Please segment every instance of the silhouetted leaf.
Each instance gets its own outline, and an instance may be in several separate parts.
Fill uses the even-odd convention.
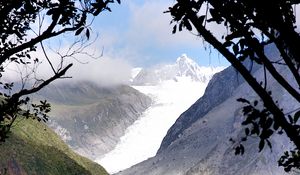
[[[46,15],[50,16],[50,15],[54,14],[55,10],[54,8],[49,10],[48,10],[46,14]]]
[[[240,154],[243,155],[245,151],[245,149],[243,145],[241,143],[240,146]]]
[[[88,40],[90,37],[90,32],[88,28],[86,31],[86,36]]]
[[[204,20],[206,17],[207,16],[203,15],[199,17],[199,23],[202,24]]]
[[[268,128],[265,132],[264,137],[267,138],[268,138],[274,133],[273,130],[269,129]]]
[[[179,29],[178,27],[179,31],[182,31],[183,25],[182,21],[180,24],[179,22]]]
[[[281,129],[282,130],[278,131],[278,134],[281,135],[283,134],[283,130]]]
[[[184,19],[184,24],[187,29],[187,30],[192,31],[192,27],[189,21],[186,19],[185,21]]]
[[[273,119],[269,118],[266,120],[265,128],[270,128],[273,123]]]
[[[238,98],[237,101],[240,102],[249,104],[251,103],[247,100],[243,98]]]
[[[294,123],[294,121],[291,116],[292,115],[288,115],[288,118],[290,123]]]
[[[232,45],[233,44],[235,44],[231,41],[225,41],[223,44],[224,47],[228,47]]]
[[[259,151],[260,153],[263,149],[265,144],[265,142],[262,138],[259,143]]]
[[[177,25],[174,25],[173,27],[172,34],[175,34],[177,29]]]
[[[249,128],[246,128],[245,131],[246,136],[248,136],[250,132]]]
[[[245,106],[243,107],[243,111],[244,115],[246,115],[253,111],[253,107],[250,105]]]
[[[294,123],[298,123],[297,122],[299,119],[300,115],[300,111],[297,111],[294,116]]]
[[[238,44],[234,44],[232,48],[235,55],[237,55],[239,51],[239,47]]]
[[[272,145],[270,141],[268,140],[266,140],[267,144],[272,151]]]
[[[274,130],[278,130],[279,128],[279,126],[277,122],[274,122],[273,127]]]
[[[82,27],[78,29],[75,33],[76,36],[80,34],[83,30],[85,28]]]
[[[240,146],[237,146],[235,149],[235,155],[239,155],[241,152]]]
[[[253,106],[257,106],[258,102],[256,99],[253,104],[255,105]]]

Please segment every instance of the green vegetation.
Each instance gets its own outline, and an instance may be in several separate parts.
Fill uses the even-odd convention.
[[[10,138],[1,144],[0,155],[0,174],[5,174],[5,170],[9,174],[16,174],[11,171],[17,171],[22,173],[20,174],[32,174],[55,175],[84,175],[88,174],[103,175],[108,174],[101,166],[73,152],[55,133],[44,124],[35,120],[28,120],[25,119],[16,121],[9,135]]]

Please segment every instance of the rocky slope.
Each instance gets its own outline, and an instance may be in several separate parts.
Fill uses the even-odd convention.
[[[290,145],[289,139],[277,135],[272,138],[273,147],[272,151],[266,147],[263,151],[259,153],[257,139],[250,139],[245,143],[246,149],[244,156],[234,156],[233,143],[228,140],[231,138],[240,138],[244,133],[241,123],[242,119],[242,114],[241,110],[242,106],[236,99],[242,97],[252,100],[259,99],[253,91],[231,67],[215,75],[207,87],[204,96],[200,99],[178,118],[175,124],[173,125],[164,139],[156,156],[119,173],[122,175],[137,175],[141,174],[148,175],[192,175],[201,174],[222,175],[243,174],[252,175],[256,174],[273,175],[280,175],[285,174],[282,168],[278,167],[277,161],[282,154]],[[281,102],[280,106],[287,112],[297,109],[299,105],[292,97],[288,96],[282,88],[268,74],[268,86],[272,92],[273,98]],[[282,66],[278,66],[282,75],[292,83],[293,79],[287,70]],[[264,76],[263,70],[255,68],[251,70],[258,80],[263,80]],[[267,50],[268,54],[272,54],[276,60],[276,54],[271,50]]]
[[[84,175],[106,175],[107,173],[101,166],[75,153],[50,129],[45,124],[29,119],[23,119],[15,122],[8,139],[4,143],[0,143],[0,174],[7,175],[32,175],[36,174],[51,175],[73,175],[77,174]]]
[[[46,98],[51,102],[52,106],[51,119],[50,126],[74,149],[79,153],[92,159],[100,157],[105,153],[113,149],[125,131],[127,127],[133,123],[151,103],[151,99],[145,95],[130,87],[124,85],[113,87],[101,87],[89,82],[77,82],[79,83],[67,84],[57,84],[46,88],[41,92],[39,94],[39,98]]]

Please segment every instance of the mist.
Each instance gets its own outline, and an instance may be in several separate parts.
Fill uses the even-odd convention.
[[[64,58],[62,68],[73,62],[73,66],[69,69],[64,77],[68,78],[57,79],[52,83],[73,83],[85,81],[90,81],[102,87],[107,87],[114,86],[122,84],[128,84],[131,77],[131,71],[132,67],[128,61],[124,58],[116,56],[111,53],[99,53],[103,50],[100,49],[96,50],[91,47],[86,49],[83,53],[80,53],[76,55],[72,58]],[[41,50],[42,49],[38,49],[38,51],[32,54],[31,58],[38,58],[42,62],[38,65],[30,64],[25,66],[21,64],[14,63],[14,62],[6,64],[2,79],[7,82],[21,82],[23,81],[28,84],[32,84],[37,79],[41,79],[45,80],[49,78],[54,75],[54,73],[50,65]],[[58,54],[54,52],[48,51],[47,54],[51,61],[55,70],[61,65],[61,59]],[[59,49],[61,53],[64,53],[64,49]],[[89,53],[94,56],[88,55],[84,53]],[[65,51],[67,48],[65,46]]]
[[[102,57],[96,60],[91,60],[89,63],[85,64],[81,64],[79,63],[74,65],[68,74],[72,76],[74,81],[91,81],[102,87],[113,86],[123,84],[128,84],[131,77],[131,72],[132,66],[127,62],[123,59],[117,59],[106,57]]]

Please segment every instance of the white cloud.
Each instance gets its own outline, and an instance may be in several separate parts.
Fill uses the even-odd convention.
[[[76,60],[71,58],[67,59],[65,65],[73,61],[73,67],[67,72],[67,76],[72,76],[71,81],[91,81],[96,83],[101,86],[110,86],[120,84],[127,84],[130,78],[131,74],[131,67],[124,57],[119,56],[115,55],[113,51],[106,51],[104,47],[103,56],[96,58],[92,58],[85,54],[80,54],[76,55]],[[86,48],[84,52],[86,52],[95,56],[100,56],[102,51],[102,46],[95,48],[93,48],[93,45],[88,48]],[[48,69],[44,69],[46,72],[41,69],[41,74],[45,74],[50,70],[48,64],[42,66],[48,66]],[[61,59],[56,59],[56,65],[58,65],[58,61]]]
[[[96,83],[101,86],[111,86],[121,84],[127,84],[131,76],[131,67],[124,57],[117,56],[112,54],[112,52],[105,52],[102,57],[96,59],[90,57],[85,54],[79,54],[75,55],[75,59],[73,58],[68,58],[64,59],[63,68],[67,65],[72,62],[73,66],[68,70],[65,76],[72,77],[71,79],[65,79],[57,82],[68,81],[91,81]],[[4,79],[11,81],[21,81],[21,76],[25,76],[32,71],[32,65],[25,67],[21,65],[13,63],[10,63],[5,70]],[[54,74],[49,64],[45,58],[40,48],[38,48],[38,52],[34,54],[33,58],[38,57],[42,62],[35,71],[38,79],[46,79],[54,75]],[[48,50],[47,52],[50,59],[55,69],[59,67],[61,59],[57,54]],[[83,51],[96,56],[101,55],[102,48],[97,48],[96,53],[92,46]],[[65,48],[60,48],[60,52],[62,53],[66,50],[68,45],[65,45]],[[34,78],[34,74],[31,74],[30,78],[31,80]]]
[[[125,59],[120,59],[108,57],[104,56],[96,60],[92,60],[87,64],[75,64],[68,74],[73,76],[75,80],[87,80],[92,81],[96,83],[101,86],[109,86],[121,84],[127,84],[130,78],[131,74],[131,67],[128,62],[125,61]]]
[[[143,5],[133,3],[133,1],[129,1],[129,7],[132,14],[129,25],[130,27],[128,35],[128,39],[130,39],[133,43],[135,45],[159,44],[160,47],[168,47],[184,45],[189,45],[194,46],[199,44],[198,37],[193,35],[189,32],[185,30],[178,32],[174,35],[172,33],[173,24],[170,25],[171,17],[169,13],[162,13],[165,11],[172,5],[171,1],[158,0],[156,1],[146,1]]]
[[[141,3],[133,0],[123,1],[121,5],[127,8],[129,15],[125,15],[126,19],[124,24],[129,25],[122,28],[121,24],[116,26],[109,23],[107,24],[104,22],[95,20],[95,23],[99,25],[98,27],[94,26],[92,28],[94,36],[98,31],[100,35],[97,42],[87,50],[89,53],[94,52],[95,46],[99,54],[104,46],[104,56],[96,60],[86,58],[86,55],[79,55],[75,58],[84,62],[88,60],[89,64],[81,64],[71,59],[69,62],[75,62],[75,64],[68,73],[75,80],[93,80],[98,82],[102,85],[109,85],[121,83],[129,79],[130,73],[131,63],[136,63],[138,64],[149,61],[161,53],[151,53],[156,48],[174,51],[179,48],[193,48],[197,50],[201,48],[202,40],[198,37],[185,30],[182,32],[177,32],[174,36],[172,33],[172,29],[173,25],[170,25],[171,15],[162,13],[167,10],[172,4],[175,1],[169,0],[146,0]],[[39,77],[48,77],[52,75],[51,69],[48,64],[42,64],[38,70]],[[64,37],[60,38],[63,42],[60,47],[64,47],[62,50],[66,49],[72,42],[74,35]],[[49,56],[54,59],[54,64],[58,65],[60,60],[56,58],[58,56],[50,52]],[[19,76],[11,71],[7,75],[11,79]],[[112,19],[112,21],[122,20],[120,15]],[[40,49],[37,55],[40,58],[44,57]],[[57,42],[53,42],[48,44],[53,47],[57,45]],[[14,66],[10,66],[11,70],[19,70]],[[145,49],[149,51],[150,49],[150,54],[145,52]],[[109,20],[109,15],[104,17]],[[117,9],[112,12],[115,13]]]
[[[124,1],[120,7],[120,12],[118,12],[119,6],[114,9],[111,16],[107,16],[101,21],[95,21],[94,26],[95,24],[94,30],[100,32],[100,45],[104,47],[105,51],[124,58],[129,62],[138,66],[158,64],[161,62],[165,62],[174,59],[182,53],[180,53],[174,57],[174,53],[180,52],[186,48],[195,53],[199,53],[199,48],[201,51],[202,40],[201,38],[185,30],[172,35],[172,30],[174,23],[170,25],[171,17],[170,13],[162,13],[172,6],[173,0],[149,0],[139,1],[127,0],[129,1]],[[168,52],[170,52],[170,56],[168,56]],[[116,21],[121,20],[123,21],[116,22]]]

